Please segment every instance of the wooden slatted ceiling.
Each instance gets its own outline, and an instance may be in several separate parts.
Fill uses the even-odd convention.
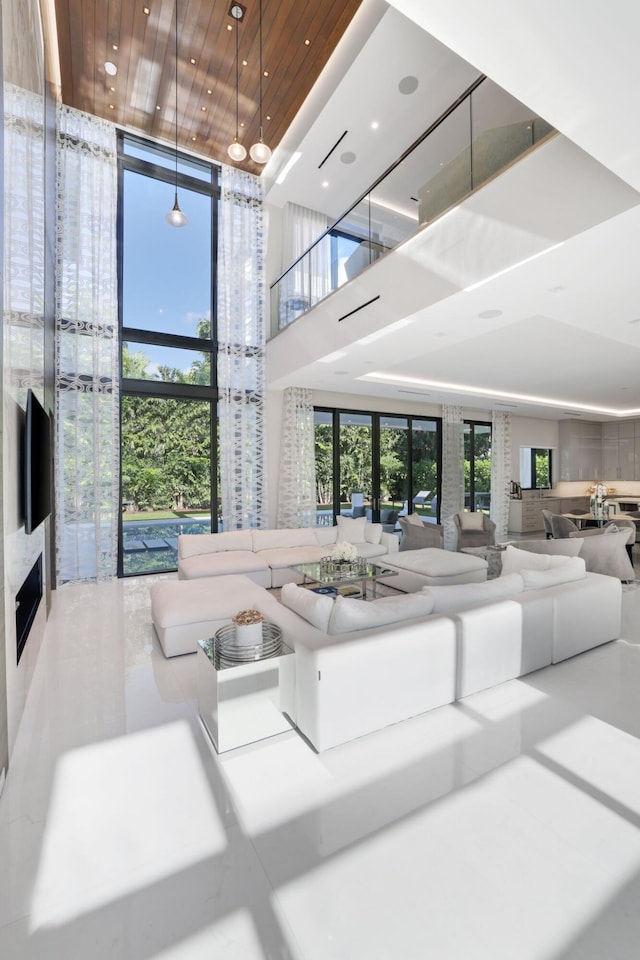
[[[61,68],[62,102],[160,140],[174,142],[175,87],[174,22],[176,0],[55,0]],[[178,144],[209,158],[229,162],[226,151],[235,134],[235,23],[229,15],[231,0],[178,0]],[[363,0],[263,0],[263,66],[269,77],[263,77],[263,114],[264,140],[275,149]],[[247,148],[259,138],[259,0],[245,0],[246,12],[239,28],[240,58],[239,107],[240,139]],[[110,59],[119,68],[113,79],[105,74],[104,63]],[[248,158],[241,166],[254,172],[262,170]]]

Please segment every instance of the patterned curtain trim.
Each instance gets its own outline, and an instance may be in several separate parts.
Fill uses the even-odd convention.
[[[56,239],[56,420],[55,481],[57,515],[56,544],[58,582],[113,578],[117,573],[117,545],[119,510],[119,345],[117,307],[116,221],[117,201],[117,160],[115,127],[110,123],[61,105],[57,112]]]
[[[220,474],[223,525],[225,530],[264,526],[266,515],[266,477],[264,375],[266,290],[265,273],[265,237],[262,184],[259,179],[248,173],[222,165],[218,247],[218,358],[217,363],[219,398]]]
[[[442,408],[443,428],[442,447],[442,484],[441,521],[444,528],[444,549],[455,550],[457,540],[453,515],[464,509],[464,443],[462,406],[444,404]]]
[[[511,414],[502,411],[492,410],[491,474],[491,518],[496,524],[496,540],[500,541],[506,539],[508,532],[511,467]]]
[[[316,493],[314,419],[312,390],[305,388],[292,387],[284,390],[282,418],[281,453],[279,468],[278,505],[277,527],[282,528],[310,527],[316,525]]]

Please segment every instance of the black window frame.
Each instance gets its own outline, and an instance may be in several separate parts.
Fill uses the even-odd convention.
[[[379,445],[380,421],[383,417],[398,418],[407,418],[407,453],[408,457],[407,472],[407,491],[414,491],[413,464],[413,421],[429,421],[435,423],[437,444],[437,490],[433,493],[437,498],[437,522],[440,523],[440,514],[442,471],[442,418],[434,415],[424,415],[395,411],[383,411],[313,405],[314,417],[316,412],[328,414],[332,417],[333,457],[332,500],[334,513],[333,520],[335,526],[340,507],[340,416],[344,414],[354,416],[372,416],[372,446]],[[372,485],[375,490],[379,490],[380,480],[379,463],[372,461]],[[408,498],[409,512],[413,512],[415,491]]]
[[[125,148],[126,142],[161,151],[162,146],[125,131],[119,131],[117,143],[118,161],[117,260],[118,282],[118,319],[120,339],[120,418],[122,418],[122,397],[139,396],[206,401],[210,403],[210,435],[211,531],[217,532],[218,473],[217,452],[218,419],[217,352],[217,275],[218,219],[220,192],[218,165],[211,164],[211,182],[187,175],[179,170],[176,177],[176,171],[127,154]],[[169,183],[183,189],[209,196],[212,203],[211,226],[211,284],[210,299],[211,333],[210,341],[195,337],[123,326],[124,211],[124,171],[130,171]],[[202,385],[127,378],[123,378],[122,349],[125,342],[192,350],[210,355],[210,383]],[[119,578],[141,574],[124,572],[122,511],[120,508],[119,521],[117,573]],[[186,162],[193,162],[193,158],[179,152],[177,156]],[[119,501],[122,505],[122,470],[120,469]],[[177,568],[172,567],[165,570],[153,569],[153,573],[171,572]],[[166,147],[167,156],[175,157],[175,152]],[[207,166],[206,161],[197,161],[199,165]]]

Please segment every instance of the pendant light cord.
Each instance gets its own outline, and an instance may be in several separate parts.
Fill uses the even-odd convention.
[[[239,18],[236,17],[236,75],[236,89],[235,93],[236,107],[236,129],[235,133],[237,141],[239,134]]]
[[[260,115],[260,140],[263,140],[263,46],[262,25],[263,11],[262,0],[259,0],[259,64],[260,68],[259,85]]]
[[[177,202],[178,165],[178,0],[176,0],[175,5],[175,113],[174,117],[175,131],[175,197]]]

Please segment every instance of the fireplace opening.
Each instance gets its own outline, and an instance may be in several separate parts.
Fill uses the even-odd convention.
[[[16,595],[16,624],[17,646],[17,663],[19,663],[23,651],[43,593],[42,558],[42,553],[36,561],[33,567]]]

